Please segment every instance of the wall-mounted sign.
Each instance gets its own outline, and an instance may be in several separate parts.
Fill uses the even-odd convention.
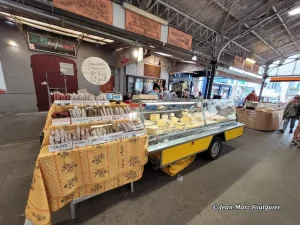
[[[40,51],[49,52],[64,55],[76,57],[76,46],[74,42],[65,41],[60,39],[52,38],[54,37],[45,36],[38,34],[28,32],[27,35],[28,35],[28,39],[29,49]]]
[[[125,20],[126,30],[154,39],[159,40],[160,40],[161,36],[161,26],[159,23],[147,18],[127,10],[126,11],[126,22]]]
[[[252,73],[258,74],[260,69],[260,66],[256,64],[253,65]]]
[[[160,78],[161,74],[161,67],[147,64],[144,64],[144,76],[151,77]]]
[[[76,14],[111,25],[113,24],[113,10],[112,1],[108,0],[91,0],[87,1],[79,0],[53,0],[53,6]]]
[[[246,60],[245,60],[244,64],[244,68],[243,68],[245,71],[252,72],[253,66],[254,64]]]
[[[61,62],[59,63],[60,67],[60,72],[64,73],[65,75],[69,75],[74,76],[74,68],[73,64],[67,63],[63,63]]]
[[[191,50],[192,46],[192,36],[176,29],[172,27],[169,27],[168,36],[168,43],[179,47],[182,48],[189,50]]]
[[[106,83],[110,80],[111,76],[111,71],[109,66],[103,59],[96,57],[90,57],[86,59],[85,59],[82,65],[82,72],[84,77],[91,83],[95,85],[102,85]]]
[[[235,56],[234,61],[234,65],[233,66],[240,69],[243,69],[244,63],[245,60],[241,57]]]

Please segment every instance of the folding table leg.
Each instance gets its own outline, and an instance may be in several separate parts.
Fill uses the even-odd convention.
[[[75,219],[75,206],[74,201],[71,201],[70,204],[71,214],[71,218],[74,219]]]
[[[134,192],[134,186],[132,181],[131,184],[131,192]]]

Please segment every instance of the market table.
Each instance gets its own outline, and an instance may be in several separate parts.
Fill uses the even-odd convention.
[[[49,132],[51,113],[58,106],[53,106],[49,111],[48,116],[44,130],[45,136],[40,152],[37,159],[25,212],[27,220],[24,224],[47,225],[51,224],[51,219],[50,212],[57,211],[72,200],[101,193],[135,181],[142,177],[144,165],[148,159],[147,151],[148,147],[148,136],[146,135],[113,141],[101,144],[88,146],[71,150],[55,152],[49,152],[48,148],[49,140],[47,133]]]

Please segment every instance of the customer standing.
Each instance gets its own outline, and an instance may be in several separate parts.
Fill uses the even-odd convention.
[[[247,101],[257,102],[258,101],[258,97],[255,92],[255,90],[254,90],[249,94],[248,94],[244,101],[244,102]]]
[[[293,133],[293,129],[295,125],[295,123],[297,119],[297,105],[299,104],[299,100],[300,96],[296,95],[293,100],[290,101],[287,105],[284,111],[283,116],[283,125],[282,129],[278,130],[279,132],[284,133],[290,121],[290,129],[289,133]]]
[[[300,133],[300,122],[298,122],[298,124],[295,130],[293,138],[291,142],[291,144],[297,144],[299,135]],[[296,116],[299,121],[300,113],[300,104],[297,104],[296,111]],[[299,144],[298,142],[298,146],[300,146]]]

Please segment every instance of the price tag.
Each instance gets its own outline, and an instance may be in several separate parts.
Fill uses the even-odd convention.
[[[113,119],[112,116],[103,116],[101,117],[102,121],[109,121]]]
[[[140,136],[145,135],[145,131],[144,130],[140,130],[138,131],[134,131],[136,137],[137,135],[137,137]]]
[[[87,101],[84,101],[85,104],[88,105],[92,106],[97,104],[97,101],[95,100],[91,100]]]
[[[64,150],[68,150],[73,148],[73,144],[72,142],[68,142],[66,143],[51,145],[49,145],[48,148],[49,152],[58,152]]]
[[[69,100],[54,100],[54,103],[57,104],[66,105],[70,104],[71,101]]]
[[[112,141],[119,140],[123,138],[123,132],[115,132],[117,133],[112,133],[107,135],[108,138],[109,136],[110,141]]]
[[[105,141],[106,140],[102,137],[93,137],[91,140],[91,145],[95,145],[104,143]]]
[[[133,132],[126,132],[128,133],[124,133],[123,136],[124,139],[132,138],[133,136]]]
[[[88,117],[83,117],[81,118],[71,118],[72,125],[73,124],[78,124],[89,123],[89,121],[90,121]]]
[[[73,144],[73,149],[76,148],[86,147],[87,146],[91,144],[91,140],[82,140],[80,141],[74,141]]]
[[[63,125],[67,125],[71,124],[71,121],[69,117],[67,118],[62,118],[52,119],[52,125],[56,126]]]
[[[105,104],[105,105],[110,103],[108,102],[110,101],[96,101],[96,103],[100,105]]]

